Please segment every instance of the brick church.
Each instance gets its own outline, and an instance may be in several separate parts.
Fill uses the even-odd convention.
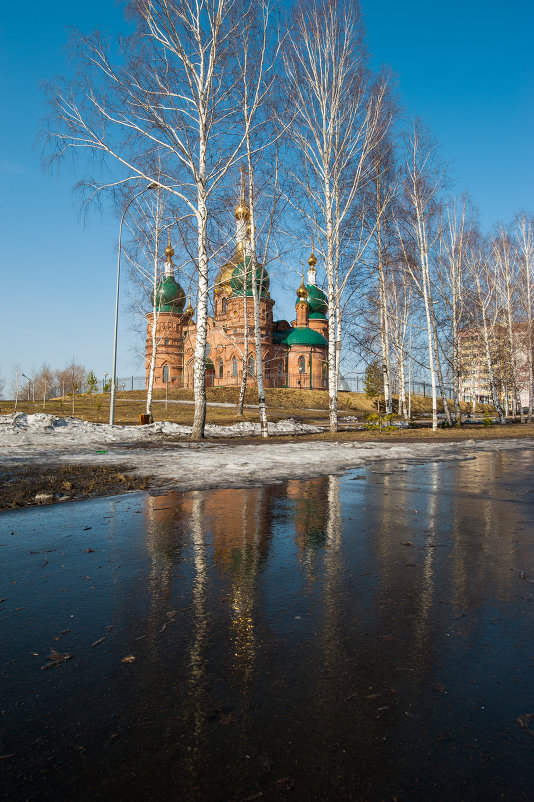
[[[328,385],[327,357],[328,345],[327,298],[316,282],[316,258],[312,250],[308,263],[307,285],[302,281],[296,292],[296,319],[290,323],[284,320],[274,320],[273,312],[275,303],[269,292],[270,279],[262,265],[257,265],[255,279],[257,284],[260,308],[261,337],[265,387],[290,387],[306,389],[326,389]],[[236,249],[231,259],[219,269],[214,286],[214,313],[207,322],[206,386],[239,386],[242,378],[244,338],[248,336],[247,384],[255,384],[256,370],[252,289],[252,273],[248,242],[249,208],[243,195],[235,211],[236,225]],[[156,289],[156,359],[154,388],[193,388],[193,368],[196,333],[193,309],[190,302],[185,308],[185,293],[175,279],[174,252],[169,240],[165,253],[164,274]],[[152,351],[152,323],[154,311],[147,315],[146,374],[148,380]]]

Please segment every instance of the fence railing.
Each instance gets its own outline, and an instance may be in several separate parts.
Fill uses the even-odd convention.
[[[264,379],[266,387],[279,388],[310,389],[310,373],[281,373],[277,371],[265,372]],[[207,386],[237,387],[241,385],[242,372],[238,370],[237,375],[225,372],[222,377],[216,373],[207,373]],[[365,392],[365,374],[346,374],[340,377],[339,386],[339,391]],[[146,376],[127,376],[118,378],[116,386],[117,391],[126,390],[144,390],[146,386]],[[427,397],[431,395],[431,382],[418,381],[411,381],[411,394]],[[188,388],[192,389],[193,385],[192,375],[185,375],[182,382],[178,384],[178,379],[169,382],[169,389]],[[311,385],[314,389],[328,389],[328,379],[313,373]],[[398,381],[393,380],[392,385],[392,392],[395,396],[399,391]],[[453,392],[452,387],[446,386],[445,391],[448,398],[452,400]],[[105,382],[102,378],[99,382],[99,391],[102,391]],[[255,382],[255,375],[250,375],[251,382]],[[406,383],[406,393],[408,393],[408,383]],[[161,386],[161,380],[157,383]]]

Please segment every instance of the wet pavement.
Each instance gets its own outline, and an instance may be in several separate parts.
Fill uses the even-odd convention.
[[[534,475],[534,450],[479,454],[472,460],[423,464],[383,462],[351,473],[257,488],[139,494],[0,514],[0,619],[2,624],[0,769],[2,794],[10,799],[319,800],[532,800],[534,749]]]

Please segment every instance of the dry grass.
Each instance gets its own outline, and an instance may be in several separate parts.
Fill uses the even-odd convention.
[[[145,489],[154,484],[152,477],[141,477],[130,473],[132,468],[128,466],[105,466],[77,465],[45,466],[32,465],[23,467],[19,466],[5,467],[0,471],[0,509],[9,509],[32,505],[53,503],[58,501],[107,495]]]
[[[267,389],[266,398],[270,420],[275,421],[290,417],[303,422],[327,422],[328,394],[324,391],[289,389]],[[169,390],[167,407],[165,401],[165,391],[156,391],[154,395],[153,414],[155,420],[166,420],[185,425],[191,425],[193,421],[193,405],[172,403],[176,401],[193,401],[193,390]],[[116,395],[115,420],[117,424],[134,425],[139,423],[139,414],[145,413],[146,391],[122,391]],[[253,405],[257,404],[257,390],[249,388],[246,395],[246,406],[244,416],[240,418],[233,407],[207,407],[207,422],[222,425],[229,425],[241,421],[259,421],[258,412]],[[88,395],[76,397],[74,416],[88,421],[104,423],[109,421],[110,394],[95,394],[91,399]],[[362,393],[342,392],[339,396],[338,406],[341,421],[345,415],[354,415],[362,420],[366,414],[376,411],[376,403]],[[72,416],[72,403],[69,398],[48,400],[44,409],[41,402],[18,401],[17,411],[30,413],[41,412],[63,416]],[[237,404],[238,388],[207,388],[207,400],[214,403]],[[419,415],[431,412],[431,398],[419,396],[412,396],[412,414]],[[1,401],[0,413],[7,414],[14,411],[14,401]]]

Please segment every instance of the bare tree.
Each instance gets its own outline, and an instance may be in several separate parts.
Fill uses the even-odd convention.
[[[54,378],[54,374],[50,367],[47,363],[43,363],[35,379],[37,386],[37,391],[39,395],[42,395],[43,401],[43,409],[46,405],[47,394],[52,386]]]
[[[518,267],[514,245],[510,234],[501,226],[492,244],[491,257],[497,296],[497,304],[499,308],[501,321],[507,336],[507,357],[513,401],[513,414],[516,415],[519,408],[521,422],[524,422],[524,414],[520,396],[517,338],[517,314],[519,306],[517,281]]]
[[[459,207],[456,198],[447,204],[439,232],[439,257],[437,261],[437,269],[442,305],[450,327],[451,352],[448,358],[453,378],[453,395],[456,424],[461,425],[460,390],[461,367],[460,362],[460,332],[464,323],[466,304],[466,295],[465,291],[467,264],[467,249],[472,238],[471,233],[472,222],[469,215],[467,201],[464,197]]]
[[[100,154],[119,171],[113,185],[144,182],[155,183],[172,196],[180,207],[188,211],[196,223],[196,267],[198,279],[197,328],[194,363],[195,410],[192,434],[193,439],[203,438],[206,412],[205,375],[209,257],[208,226],[210,211],[228,171],[239,157],[245,134],[234,135],[233,79],[229,62],[232,44],[240,29],[241,18],[234,13],[235,0],[199,0],[194,4],[186,0],[132,0],[130,10],[137,27],[136,34],[120,44],[119,56],[105,44],[100,36],[79,36],[78,44],[87,64],[80,80],[64,82],[53,89],[55,124],[50,134],[56,142],[58,154],[83,149]],[[89,182],[90,191],[100,192],[103,182]]]
[[[403,245],[406,266],[422,298],[425,310],[428,356],[428,368],[431,380],[432,396],[432,428],[436,431],[438,426],[437,409],[437,392],[436,379],[439,378],[444,408],[449,426],[451,422],[450,414],[445,396],[439,358],[439,347],[432,290],[431,271],[432,250],[438,236],[432,227],[439,210],[439,193],[443,184],[443,173],[436,161],[435,152],[436,146],[424,129],[420,121],[416,120],[404,136],[404,187],[405,201],[403,222],[405,227],[406,237],[402,233],[399,225],[398,232]],[[406,236],[413,244],[413,250],[408,248]]]
[[[485,358],[488,370],[488,379],[491,397],[499,418],[499,423],[505,423],[506,417],[499,398],[495,376],[495,358],[492,340],[495,329],[495,318],[492,322],[492,309],[495,309],[495,288],[489,265],[488,250],[478,237],[472,236],[467,253],[469,275],[474,282],[476,287],[475,304],[479,326],[482,332]]]
[[[534,391],[533,359],[534,339],[534,297],[533,293],[534,275],[534,221],[532,217],[525,214],[520,214],[515,223],[516,248],[518,253],[520,282],[523,288],[522,296],[520,300],[522,304],[522,312],[526,329],[523,346],[526,354],[528,381],[528,421],[531,422],[533,417]]]
[[[362,187],[369,178],[372,151],[377,145],[376,131],[380,121],[380,110],[386,88],[382,83],[374,93],[366,70],[362,27],[358,4],[353,0],[341,5],[332,0],[313,0],[297,7],[294,26],[284,56],[285,67],[293,112],[292,134],[304,168],[301,173],[295,173],[294,178],[307,200],[306,216],[316,231],[318,240],[324,243],[329,319],[328,327],[329,339],[328,364],[330,430],[337,431],[337,375],[339,363],[342,283],[339,275],[342,228]]]

